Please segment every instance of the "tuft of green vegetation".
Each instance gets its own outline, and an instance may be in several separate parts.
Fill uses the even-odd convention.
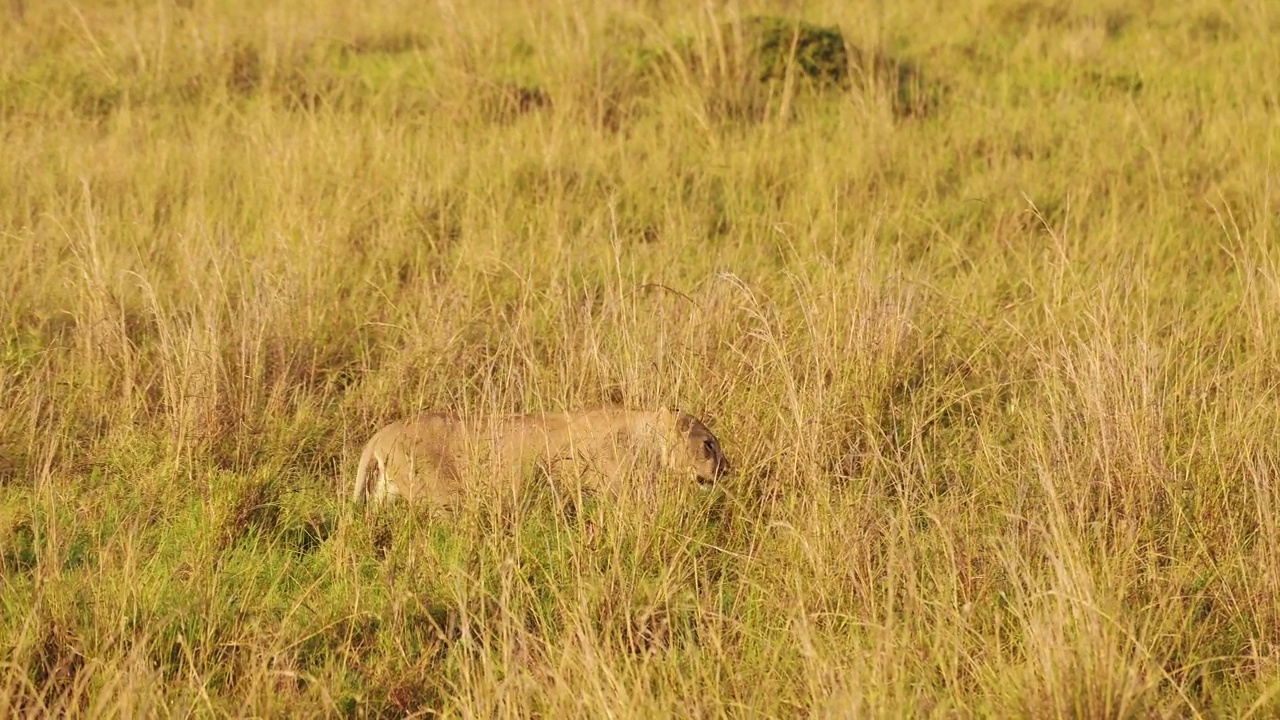
[[[742,32],[758,66],[758,77],[762,80],[780,80],[785,78],[791,66],[799,76],[821,83],[842,84],[848,79],[850,63],[844,37],[837,28],[819,26],[804,22],[771,16],[753,16],[742,21]]]
[[[1264,3],[971,2],[682,4],[673,2],[445,3],[129,2],[11,3],[0,15],[0,534],[0,716],[661,716],[1270,717],[1280,712],[1279,360],[1280,264],[1276,165],[1280,18]],[[360,446],[382,423],[418,411],[521,412],[609,405],[681,407],[709,423],[740,473],[704,495],[673,477],[616,497],[475,491],[455,514],[401,505],[366,513],[349,502]]]

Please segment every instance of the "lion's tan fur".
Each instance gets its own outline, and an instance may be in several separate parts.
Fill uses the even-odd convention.
[[[489,485],[523,481],[535,468],[565,464],[567,471],[602,490],[614,487],[627,477],[651,482],[663,468],[695,476],[702,482],[712,482],[729,469],[716,439],[699,420],[682,412],[598,409],[583,412],[493,416],[465,419],[447,414],[426,414],[390,423],[372,436],[363,448],[353,488],[353,500],[380,502],[392,497],[439,506],[453,506],[465,496],[467,477],[482,477]]]

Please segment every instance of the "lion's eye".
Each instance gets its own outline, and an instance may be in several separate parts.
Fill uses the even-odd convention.
[[[714,457],[716,454],[716,449],[714,441],[710,440],[706,440],[703,444],[704,449],[705,453],[708,457]]]

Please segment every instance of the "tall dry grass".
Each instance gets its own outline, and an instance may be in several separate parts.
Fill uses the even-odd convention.
[[[1280,261],[1276,241],[1277,13],[1265,3],[874,3],[521,3],[111,2],[8,3],[0,32],[0,604],[0,714],[15,715],[920,716],[1272,716],[1280,706],[1280,533],[1276,524]],[[381,423],[414,410],[525,411],[604,404],[679,406],[709,421],[741,474],[709,497],[670,488],[653,508],[589,503],[573,514],[535,493],[514,510],[484,497],[446,520],[409,507],[364,517],[344,501],[359,444]],[[757,83],[748,19],[763,13],[838,26],[852,47],[917,68],[919,87],[895,86],[895,65],[866,61],[843,86],[809,82],[795,66],[777,82]]]

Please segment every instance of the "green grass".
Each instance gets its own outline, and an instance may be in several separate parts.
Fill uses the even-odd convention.
[[[958,3],[543,3],[135,2],[10,3],[0,11],[0,682],[0,715],[716,716],[1269,717],[1280,713],[1280,382],[1280,232],[1277,165],[1280,13],[1266,4],[966,1]],[[534,411],[602,405],[677,406],[708,421],[740,474],[706,497],[665,485],[656,504],[476,497],[452,517],[404,506],[365,515],[347,504],[360,445],[382,423],[417,410]],[[848,44],[843,71],[833,32]]]

